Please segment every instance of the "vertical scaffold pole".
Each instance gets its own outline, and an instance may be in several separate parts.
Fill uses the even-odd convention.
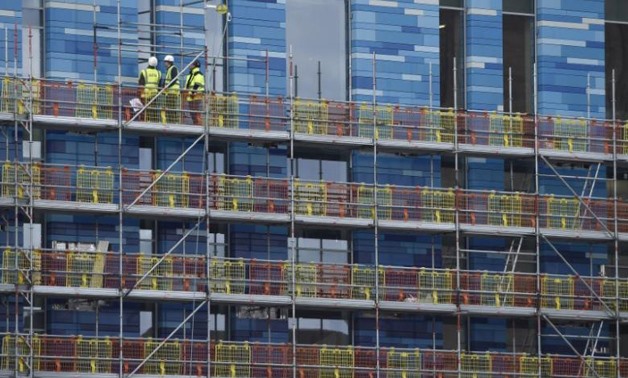
[[[455,227],[455,239],[456,261],[456,303],[457,309],[456,313],[457,327],[457,370],[459,377],[461,370],[462,326],[462,318],[460,306],[460,271],[461,267],[460,262],[461,255],[460,248],[459,210],[457,205],[454,201]],[[457,57],[453,57],[453,73],[454,125],[453,129],[454,135],[454,181],[455,193],[457,197],[460,188],[459,165],[459,156],[458,135],[457,118],[458,100],[457,93],[458,89],[457,76]]]
[[[537,301],[536,305],[537,309],[536,313],[537,341],[538,362],[537,373],[540,378],[542,375],[542,364],[541,359],[542,355],[541,336],[542,329],[541,324],[541,298],[540,255],[540,215],[538,210],[539,192],[539,129],[538,106],[538,80],[537,65],[535,61],[533,68],[533,80],[534,112],[534,150],[535,170],[534,174],[535,182],[535,196],[537,203],[535,214],[535,248],[536,270],[536,297]]]
[[[293,378],[297,378],[296,339],[297,326],[296,307],[296,271],[297,253],[295,235],[295,176],[294,149],[294,90],[295,86],[294,79],[294,66],[292,50],[292,45],[289,48],[289,93],[288,93],[290,112],[290,153],[289,157],[290,171],[289,183],[290,197],[290,238],[289,242],[290,256],[291,282],[291,307],[292,313],[289,322],[289,326],[292,331],[292,362]]]
[[[373,151],[373,184],[374,218],[374,238],[375,286],[375,301],[376,341],[375,345],[376,351],[376,356],[380,356],[380,325],[379,290],[380,283],[379,280],[379,246],[378,239],[379,235],[378,222],[379,215],[378,202],[377,157],[378,152],[377,149],[378,138],[377,123],[377,78],[376,53],[372,53],[372,115],[373,131],[372,135]],[[380,378],[380,371],[381,367],[379,358],[376,358],[376,377]]]
[[[617,175],[618,171],[617,166],[618,161],[617,156],[617,133],[616,104],[616,72],[614,68],[612,71],[612,114],[613,136],[613,208],[614,230],[614,262],[615,296],[614,300],[615,310],[615,337],[616,347],[615,355],[617,363],[616,366],[616,376],[621,377],[620,366],[620,323],[620,305],[619,278],[619,254],[618,223],[618,193],[617,188],[618,182]]]
[[[119,369],[118,373],[120,378],[122,378],[124,373],[124,355],[123,350],[124,340],[123,342],[124,316],[123,308],[124,302],[124,294],[123,259],[124,255],[123,242],[123,210],[124,206],[122,189],[123,185],[122,174],[123,170],[122,157],[122,133],[123,129],[122,112],[122,49],[121,20],[121,0],[117,0],[117,28],[118,50],[117,72],[118,102],[118,174],[119,181],[118,186],[119,221],[118,230],[119,252],[119,263],[118,267],[119,281],[119,346],[118,360]]]

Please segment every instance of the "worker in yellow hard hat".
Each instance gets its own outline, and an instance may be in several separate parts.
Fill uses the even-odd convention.
[[[166,71],[162,86],[166,88],[164,92],[164,108],[161,115],[163,123],[180,123],[180,112],[181,108],[180,91],[180,86],[178,77],[178,69],[174,63],[174,57],[171,55],[167,55],[164,59],[164,64],[166,67]]]
[[[205,81],[204,76],[200,69],[200,63],[198,60],[193,62],[190,69],[190,73],[187,75],[185,88],[187,94],[186,99],[192,120],[195,125],[202,125],[203,98],[204,100]]]

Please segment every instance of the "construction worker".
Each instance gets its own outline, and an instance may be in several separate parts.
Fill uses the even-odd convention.
[[[142,70],[139,76],[140,96],[143,104],[145,105],[157,95],[161,81],[161,72],[156,68],[158,62],[156,57],[152,56],[148,60],[148,67]],[[146,110],[145,120],[149,122],[159,122],[159,116],[158,105],[155,100]]]
[[[194,124],[198,125],[202,125],[202,113],[203,107],[202,107],[204,95],[205,83],[204,76],[200,70],[200,63],[197,59],[191,66],[189,75],[187,75],[185,88],[187,93],[186,99],[190,110],[190,114]]]
[[[165,94],[165,110],[162,111],[162,122],[167,123],[180,123],[180,111],[181,107],[180,96],[180,88],[178,76],[178,69],[174,64],[174,59],[172,55],[167,55],[164,59],[164,63],[166,67],[166,73],[162,87],[166,87]]]

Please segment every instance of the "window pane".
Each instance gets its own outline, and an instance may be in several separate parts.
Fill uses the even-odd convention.
[[[298,241],[297,262],[305,262],[307,263],[312,262],[314,263],[322,261],[321,260],[320,240],[316,239],[300,238],[296,241]]]
[[[317,98],[319,89],[318,82],[318,61],[321,65],[321,97],[327,99],[342,100],[346,99],[346,22],[344,1],[338,0],[291,0],[286,2],[286,22],[287,44],[292,47],[294,63],[298,68],[298,96],[308,98]]]
[[[311,180],[313,181],[320,180],[320,165],[319,167],[320,162],[318,160],[306,159],[297,159],[297,178],[304,180]]]
[[[464,55],[463,12],[458,10],[446,9],[440,9],[440,16],[440,90],[441,96],[440,101],[441,107],[454,107],[454,58],[456,58],[456,84],[458,89],[457,98],[457,104],[458,108],[464,107]]]
[[[503,45],[504,77],[503,81],[504,89],[504,111],[510,111],[510,98],[509,87],[512,82],[512,112],[530,113],[534,110],[532,109],[533,97],[533,64],[534,51],[533,38],[533,18],[528,16],[514,15],[503,15]],[[511,69],[512,81],[509,81],[509,68]]]
[[[628,7],[625,0],[605,0],[605,8],[606,20],[611,21],[619,21],[628,22]]]
[[[205,13],[206,38],[209,58],[208,64],[210,65],[206,74],[209,80],[209,87],[213,90],[220,92],[224,89],[223,75],[224,75],[223,65],[224,62],[222,58],[223,54],[223,45],[221,44],[223,33],[223,23],[222,16],[216,12],[212,11],[209,11]]]
[[[322,175],[321,179],[323,180],[339,182],[347,182],[347,163],[343,161],[336,161],[322,160]]]
[[[628,63],[628,47],[625,42],[628,37],[628,25],[622,24],[607,23],[605,26],[605,38],[606,86],[606,102],[607,118],[612,118],[613,97],[612,88],[612,73],[615,69],[615,83],[616,115],[617,119],[625,120],[628,119],[628,90],[628,73],[623,69]]]
[[[523,13],[534,14],[534,0],[503,0],[503,12]]]
[[[463,0],[440,0],[440,6],[458,7],[462,8],[463,6]]]

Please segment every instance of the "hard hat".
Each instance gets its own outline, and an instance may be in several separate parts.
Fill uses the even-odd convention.
[[[151,56],[148,61],[148,65],[152,67],[156,67],[158,62],[156,57],[152,56]]]
[[[218,4],[216,7],[216,12],[221,15],[223,15],[227,13],[228,12],[228,8],[226,4]]]
[[[197,60],[195,60],[192,64],[193,67],[200,67],[201,65],[199,61]]]
[[[165,56],[164,60],[165,62],[169,62],[173,63],[174,61],[174,59],[172,55],[168,55],[166,56]]]

